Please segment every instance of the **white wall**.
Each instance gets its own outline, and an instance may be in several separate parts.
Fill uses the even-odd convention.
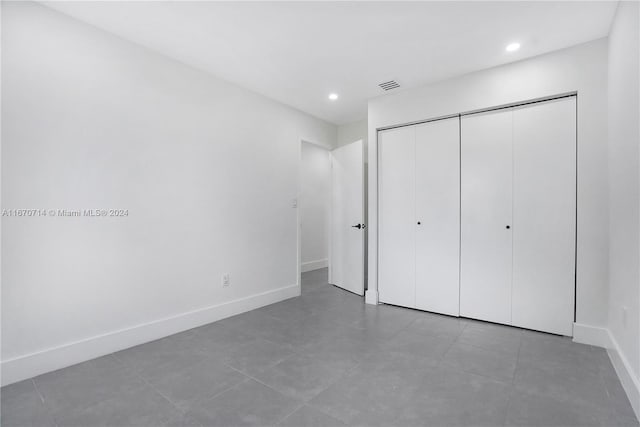
[[[328,266],[328,244],[329,222],[331,195],[331,164],[329,151],[314,144],[303,142],[301,154],[301,186],[299,198],[299,203],[301,227],[301,263],[302,271],[309,271]]]
[[[369,102],[368,130],[369,136],[369,189],[369,260],[377,259],[377,193],[377,151],[376,128],[404,123],[574,91],[578,91],[578,194],[577,309],[577,322],[585,325],[603,327],[607,322],[608,240],[607,177],[607,107],[606,103],[607,41],[603,39],[503,66],[473,73],[416,89],[374,99]],[[374,262],[369,262],[369,290],[366,301],[373,302],[377,300],[376,289],[377,267]]]
[[[196,70],[36,4],[2,3],[2,205],[4,209],[32,208],[45,209],[128,209],[130,216],[122,218],[3,218],[2,263],[2,382],[6,383],[188,328],[297,294],[297,219],[291,202],[297,195],[300,139],[305,139],[333,146],[337,127]],[[221,287],[221,274],[231,273],[231,287]]]
[[[639,159],[640,151],[640,109],[639,105],[640,89],[639,85],[640,73],[639,61],[640,43],[640,29],[639,6],[637,2],[620,2],[609,38],[608,103],[609,133],[609,214],[610,218],[609,301],[608,323],[614,343],[614,349],[625,366],[616,366],[631,397],[635,395],[636,412],[640,415],[640,253],[639,246],[640,230],[639,199],[640,189],[639,181],[640,175]],[[625,382],[624,373],[620,368],[630,371],[630,378]],[[625,323],[623,311],[626,307]],[[635,379],[635,394],[633,388]]]
[[[363,140],[365,147],[366,147],[367,135],[368,130],[367,127],[367,120],[365,119],[363,120],[337,126],[337,146],[340,146],[354,142],[358,140]],[[365,149],[366,154],[366,148]]]

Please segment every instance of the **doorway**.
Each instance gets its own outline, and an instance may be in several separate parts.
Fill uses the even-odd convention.
[[[301,143],[300,166],[300,178],[298,198],[299,238],[299,273],[320,278],[318,282],[324,281],[362,296],[365,288],[365,244],[366,240],[365,195],[365,165],[363,161],[363,141],[359,140],[331,150],[326,147],[304,141]]]
[[[322,146],[304,141],[301,144],[300,167],[300,184],[298,197],[300,246],[300,272],[305,273],[324,269],[328,275],[329,261],[329,242],[331,195],[331,164],[330,151]],[[320,271],[316,274],[322,275],[324,273]]]

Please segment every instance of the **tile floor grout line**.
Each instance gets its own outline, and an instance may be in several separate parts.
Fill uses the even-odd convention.
[[[37,378],[32,376],[31,381],[33,386],[41,402],[43,409],[47,415],[53,422],[55,427],[59,427],[59,424],[57,418],[48,404],[45,400],[44,396],[39,389],[35,380]],[[0,422],[1,420],[1,410],[0,412]]]
[[[109,397],[97,400],[97,401],[88,405],[84,407],[80,410],[77,412],[81,413],[84,413],[88,411],[88,410],[97,406],[114,400],[118,398],[118,394],[113,396]],[[143,382],[147,382],[142,378],[135,372],[132,374],[143,380]],[[145,384],[141,384],[139,388],[144,389]],[[53,417],[56,418],[56,424],[60,425],[57,422],[57,417]],[[164,396],[159,393],[161,397],[165,398],[164,397]],[[152,391],[156,392],[155,388]],[[173,404],[170,400],[169,403]]]
[[[251,378],[243,373],[238,371],[241,375],[245,377],[242,380],[235,384],[229,386],[217,392],[210,397],[206,398],[199,402],[200,403],[211,401],[226,393],[227,392],[232,390],[249,381]]]
[[[472,347],[475,349],[480,350],[491,353],[496,354],[508,356],[514,356],[516,359],[517,362],[517,355],[519,350],[515,352],[515,354],[512,353],[495,350],[492,348],[483,347],[473,343],[469,343],[461,342],[457,339],[455,343],[463,346]],[[519,348],[520,344],[518,344]]]
[[[275,425],[278,426],[284,421],[300,409],[306,405],[306,404],[307,403],[303,402],[292,411],[288,414],[286,415],[282,418],[277,421]]]
[[[31,377],[31,381],[38,396],[43,404],[45,404],[45,399],[43,395],[40,391],[36,383],[35,378],[34,376],[32,379]]]
[[[148,380],[141,374],[136,370],[130,367],[129,367],[134,375],[140,379],[144,383],[154,392],[160,396],[168,402],[178,411],[182,414],[186,414],[186,411],[183,410],[174,402],[167,396],[166,396],[160,391]]]
[[[512,402],[513,396],[513,386],[511,386],[511,390],[512,392],[508,394],[507,401],[507,403],[503,420],[502,426],[507,426],[507,421]]]
[[[520,352],[522,347],[523,341],[522,342],[522,337],[521,335],[516,358],[516,365],[512,376],[512,380],[511,383],[513,387],[515,387],[515,383],[516,375],[519,365],[520,359]]]
[[[264,337],[258,337],[258,338],[280,347],[284,347],[286,351],[288,351],[292,353],[292,354],[288,356],[281,360],[284,360],[295,355],[299,355],[301,356],[303,355],[297,347],[292,347],[292,345],[288,344],[284,344],[276,342]]]
[[[446,355],[453,347],[458,341],[460,336],[462,335],[462,331],[467,327],[467,324],[464,324],[463,328],[461,330],[451,342],[447,349],[443,354],[441,358],[441,360],[444,360],[444,358]]]
[[[271,386],[267,384],[255,377],[238,369],[233,367],[234,366],[226,365],[228,366],[232,369],[237,371],[247,377],[248,379],[253,380],[285,397],[285,398],[293,400],[298,402],[302,400],[303,405],[305,401],[301,399],[293,398],[285,394]],[[265,369],[265,371],[274,367],[281,362],[279,362]],[[283,361],[293,356],[290,356],[282,360]]]
[[[334,415],[329,413],[325,410],[324,409],[309,402],[305,405],[310,408],[318,411],[325,415],[342,423],[346,426],[351,424],[349,424],[338,417]]]
[[[276,389],[268,384],[253,376],[229,365],[226,365],[230,368],[237,371],[242,374],[248,378],[253,380],[267,387],[285,397],[292,400],[297,401],[302,401],[302,405],[296,409],[296,410],[303,406],[308,404],[311,400],[335,384],[340,381],[341,377],[337,377],[336,381],[329,384],[314,396],[310,399],[300,399],[294,398]],[[265,369],[265,371],[273,368],[284,361],[294,356],[292,355]],[[349,368],[345,371],[343,375],[345,375],[359,365],[357,362],[353,367]],[[283,419],[278,422],[280,422],[285,419]],[[321,363],[326,364],[321,361]]]
[[[446,364],[444,358],[440,358],[439,363],[435,366],[440,369],[466,374],[485,379],[493,382],[502,384],[506,386],[513,387],[513,385],[510,381],[506,380],[502,380],[486,375],[480,373],[474,372],[464,369],[455,368],[451,366]]]

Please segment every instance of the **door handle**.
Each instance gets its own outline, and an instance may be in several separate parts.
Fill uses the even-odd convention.
[[[353,228],[364,229],[366,227],[365,224],[359,224],[351,226]]]

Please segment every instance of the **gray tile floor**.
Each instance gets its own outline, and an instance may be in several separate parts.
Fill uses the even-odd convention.
[[[302,296],[140,346],[2,388],[2,426],[118,426],[242,426],[246,425],[317,426],[639,426],[604,350],[572,343],[570,339],[388,306],[366,306],[361,298],[326,284],[326,269],[304,274]]]

